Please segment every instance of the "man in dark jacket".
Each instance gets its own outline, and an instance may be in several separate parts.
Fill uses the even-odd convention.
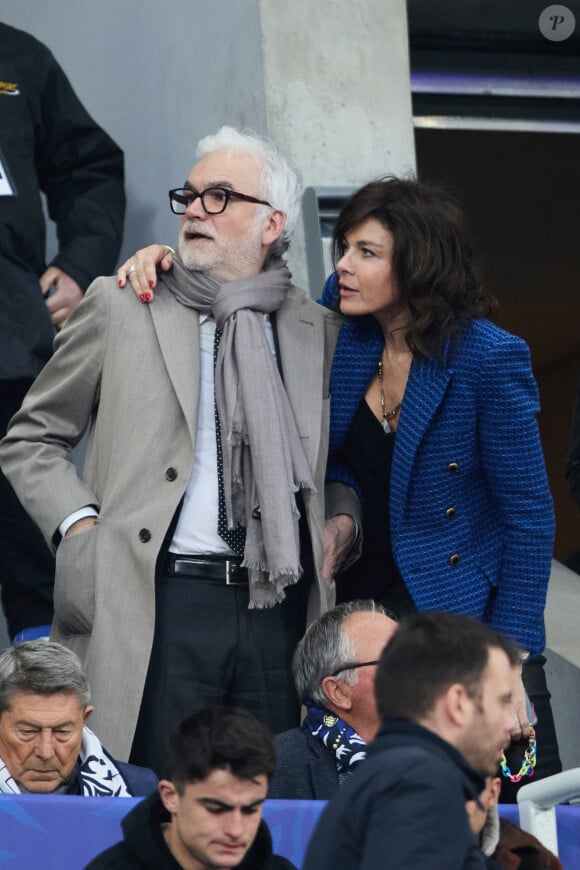
[[[372,600],[360,600],[341,604],[329,611],[309,626],[294,655],[293,670],[298,697],[307,710],[302,726],[283,732],[276,737],[276,771],[269,788],[268,797],[279,799],[306,799],[329,800],[348,779],[365,756],[366,745],[376,734],[380,725],[374,690],[374,676],[382,650],[397,628],[397,622],[386,613],[383,607]]]
[[[238,708],[214,707],[201,710],[182,721],[169,741],[167,760],[167,778],[160,781],[157,793],[133,809],[122,822],[124,840],[101,854],[88,866],[87,870],[155,870],[238,868],[245,870],[293,870],[293,865],[283,857],[273,854],[271,836],[261,816],[268,785],[275,766],[274,741],[269,730],[250,714]]]
[[[5,434],[10,417],[17,411],[31,383],[51,355],[55,328],[62,326],[95,276],[112,272],[119,254],[125,205],[122,151],[86,112],[51,52],[29,34],[0,23],[0,438]],[[2,586],[2,602],[11,638],[23,629],[52,622],[53,560],[36,526],[29,520],[4,476],[0,474],[0,575]],[[46,195],[48,211],[57,228],[59,251],[48,266],[45,259],[45,225],[40,192]]]
[[[90,700],[90,687],[80,661],[75,653],[60,644],[37,640],[22,643],[4,650],[0,656],[0,794],[18,794],[23,793],[121,797],[146,796],[156,789],[157,777],[151,770],[117,761],[104,749],[97,736],[85,725],[93,710]]]
[[[383,652],[376,676],[377,704],[384,724],[368,750],[366,760],[327,806],[312,838],[302,870],[372,870],[380,866],[395,870],[472,870],[498,866],[481,852],[468,820],[466,802],[477,798],[484,786],[484,776],[495,772],[504,746],[509,743],[514,714],[514,690],[518,676],[520,659],[516,647],[485,625],[465,616],[442,613],[423,613],[405,619]]]

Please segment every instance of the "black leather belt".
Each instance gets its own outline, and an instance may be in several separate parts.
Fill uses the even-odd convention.
[[[227,586],[248,586],[248,573],[246,568],[240,567],[241,557],[224,558],[220,557],[213,557],[208,555],[192,556],[175,555],[170,553],[167,558],[166,573],[172,576],[178,576],[185,575],[208,581],[220,583]]]

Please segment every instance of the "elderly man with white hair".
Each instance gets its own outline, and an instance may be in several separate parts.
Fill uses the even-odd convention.
[[[177,256],[170,272],[161,272],[154,305],[141,305],[111,278],[97,280],[57,340],[55,355],[33,386],[0,449],[3,470],[56,553],[55,621],[52,636],[83,655],[98,706],[94,718],[100,734],[118,756],[162,770],[163,736],[191,710],[213,703],[238,704],[279,732],[298,723],[299,708],[292,680],[291,657],[309,618],[315,618],[334,603],[333,573],[354,539],[359,507],[355,493],[337,483],[324,495],[329,405],[328,374],[341,321],[294,286],[283,256],[298,209],[299,184],[296,175],[272,145],[254,135],[226,127],[199,143],[196,163],[182,185],[169,191],[171,211],[181,216]],[[88,427],[91,431],[84,473],[79,477],[69,453]]]

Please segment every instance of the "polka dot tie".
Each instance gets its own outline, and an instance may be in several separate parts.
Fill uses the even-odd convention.
[[[243,556],[244,552],[246,533],[244,528],[238,525],[235,529],[228,529],[224,490],[223,471],[223,458],[221,440],[221,430],[217,406],[214,399],[214,405],[216,436],[218,483],[218,520],[217,531],[220,536],[236,554]],[[215,369],[219,344],[223,331],[216,326],[214,341],[213,360]]]

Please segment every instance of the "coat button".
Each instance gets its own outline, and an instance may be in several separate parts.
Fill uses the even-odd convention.
[[[457,462],[450,462],[447,466],[447,470],[452,473],[456,472],[459,468],[459,466]]]
[[[445,511],[445,515],[447,519],[453,519],[456,513],[456,509],[454,507],[450,507]]]
[[[449,561],[450,565],[454,567],[458,565],[460,561],[460,555],[456,553],[452,555],[451,555],[449,559]]]
[[[150,541],[152,536],[150,530],[145,528],[144,528],[139,531],[139,535],[138,536],[140,541],[144,543],[148,542]]]
[[[177,471],[174,467],[170,467],[165,471],[165,476],[166,480],[172,482],[176,480],[178,475]]]

